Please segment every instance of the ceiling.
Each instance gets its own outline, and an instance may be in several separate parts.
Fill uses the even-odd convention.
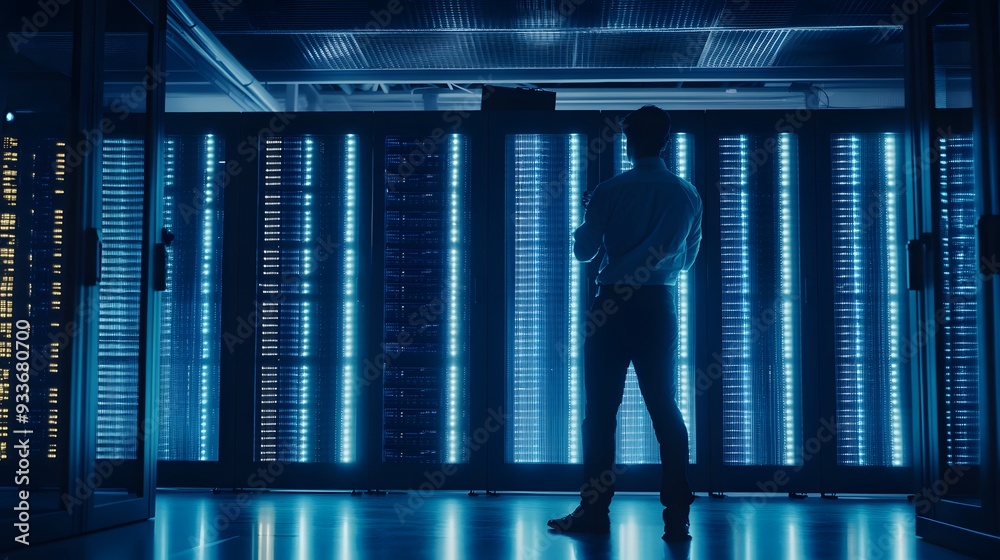
[[[893,0],[835,0],[822,2],[787,0],[521,0],[497,2],[466,0],[385,0],[365,2],[319,2],[304,0],[246,0],[221,9],[219,0],[185,0],[190,9],[255,78],[268,85],[307,84],[318,86],[324,109],[421,108],[429,104],[435,108],[476,106],[483,82],[540,86],[558,91],[559,108],[611,107],[618,100],[633,107],[636,95],[657,102],[796,105],[803,103],[804,94],[789,92],[791,82],[826,83],[827,95],[850,92],[869,103],[901,104],[902,64],[902,29],[891,22]]]
[[[172,0],[185,5],[201,30],[226,51],[225,59],[283,108],[334,110],[477,108],[482,83],[528,85],[557,90],[557,108],[616,108],[643,100],[674,106],[783,107],[802,106],[810,92],[832,107],[901,106],[903,70],[902,30],[892,12],[897,0],[519,0],[490,2],[467,0],[376,0],[361,2],[318,0]],[[167,86],[168,110],[241,110],[238,97],[191,52],[186,52],[173,29]],[[124,32],[108,34],[106,68],[122,88],[134,83],[144,55],[141,37]],[[28,45],[26,56],[59,71],[68,71],[69,57],[56,55],[69,47],[69,35],[52,33]]]

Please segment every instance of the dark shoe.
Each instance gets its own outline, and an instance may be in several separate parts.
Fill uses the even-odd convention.
[[[572,514],[559,518],[548,520],[547,525],[556,532],[567,533],[610,534],[610,520],[608,515],[586,510],[582,507],[577,507]]]
[[[689,527],[689,507],[683,506],[673,506],[664,509],[663,513],[664,529],[663,540],[670,542],[682,542],[692,540],[688,531]]]

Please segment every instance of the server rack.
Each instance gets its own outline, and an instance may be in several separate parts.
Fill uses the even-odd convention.
[[[933,314],[921,318],[917,328],[934,334],[925,342],[931,355],[924,393],[918,395],[931,432],[916,440],[923,449],[923,462],[916,502],[918,534],[932,541],[941,541],[959,526],[985,535],[996,534],[996,521],[991,512],[996,503],[989,493],[989,480],[996,475],[989,472],[987,451],[990,439],[983,429],[987,422],[984,403],[989,397],[984,388],[984,356],[989,350],[983,346],[983,325],[988,315],[983,303],[990,276],[988,267],[981,269],[979,220],[984,212],[984,191],[976,176],[977,149],[971,111],[958,109],[938,109],[927,131],[931,145],[930,186],[925,203],[930,217],[926,226],[935,244],[925,250],[928,257],[924,287],[933,302]],[[962,543],[970,554],[986,543],[977,537]]]
[[[519,113],[516,120],[505,112],[489,114],[490,224],[487,252],[498,257],[490,268],[487,294],[491,305],[488,318],[489,407],[504,411],[506,419],[502,437],[490,438],[490,489],[549,490],[579,490],[580,428],[583,418],[583,373],[582,352],[587,298],[585,268],[572,257],[572,232],[584,216],[580,200],[584,188],[596,186],[599,176],[598,151],[589,151],[592,142],[600,138],[598,112]]]
[[[233,476],[236,434],[240,432],[235,414],[237,378],[236,349],[244,344],[251,324],[228,319],[234,317],[237,291],[236,266],[245,247],[238,243],[240,216],[253,213],[256,180],[254,163],[238,152],[241,146],[246,150],[237,115],[215,115],[210,120],[199,114],[173,114],[167,123],[165,147],[164,227],[176,237],[166,249],[168,254],[167,285],[163,295],[160,338],[161,360],[173,355],[178,359],[161,363],[160,378],[161,399],[158,486],[191,487],[201,486],[238,487]]]
[[[816,224],[817,281],[811,297],[822,303],[819,311],[819,340],[833,342],[818,344],[819,416],[836,429],[824,443],[820,491],[828,493],[870,492],[873,487],[885,492],[910,493],[913,488],[912,436],[905,421],[910,411],[910,369],[914,361],[906,295],[905,237],[907,229],[908,187],[904,170],[905,146],[902,112],[884,111],[874,114],[857,111],[836,111],[816,116],[817,149],[815,162],[816,214],[809,220]]]
[[[236,315],[223,321],[243,342],[234,348],[237,426],[250,427],[235,435],[234,487],[358,489],[367,486],[366,405],[362,350],[367,347],[364,324],[370,293],[370,268],[365,255],[370,243],[370,199],[367,194],[371,179],[371,121],[368,115],[314,115],[285,113],[251,116],[244,119],[237,153],[257,187],[251,212],[245,212],[239,226],[240,251],[237,272]],[[238,332],[240,319],[251,326],[245,337]]]
[[[159,363],[158,341],[159,295],[155,280],[163,274],[162,263],[153,253],[162,241],[159,220],[161,213],[163,88],[142,88],[143,94],[120,101],[127,110],[116,112],[104,104],[105,85],[117,80],[84,60],[104,55],[103,37],[118,35],[136,38],[142,69],[164,66],[166,13],[158,5],[143,12],[125,0],[97,2],[82,28],[95,30],[101,41],[75,46],[84,54],[81,63],[81,119],[74,131],[89,131],[103,126],[104,136],[71,143],[77,158],[73,171],[80,194],[75,210],[80,213],[74,234],[83,236],[83,250],[77,254],[73,287],[80,334],[71,344],[72,366],[71,409],[78,410],[71,425],[71,462],[84,476],[77,480],[101,480],[100,484],[84,483],[93,495],[74,504],[82,510],[80,531],[90,531],[152,517],[155,511],[156,445],[158,434],[158,389],[154,384]],[[80,498],[81,484],[75,481],[72,490]],[[121,78],[127,84],[136,78]]]
[[[496,420],[491,418],[486,403],[483,317],[486,276],[482,269],[492,256],[480,248],[486,232],[486,155],[484,115],[458,111],[418,114],[375,114],[372,196],[374,223],[371,254],[373,287],[371,295],[369,352],[363,375],[370,383],[372,403],[369,461],[375,488],[412,489],[443,488],[482,489],[486,487],[487,458],[485,440]]]
[[[1000,393],[997,389],[997,322],[1000,318],[1000,298],[994,273],[1000,227],[997,172],[997,90],[990,71],[996,64],[1000,39],[997,32],[1000,15],[995,2],[940,1],[907,22],[907,105],[911,139],[910,164],[916,171],[915,187],[922,196],[914,212],[913,253],[923,258],[914,295],[919,320],[936,334],[924,347],[915,392],[918,455],[917,534],[929,541],[980,557],[994,557],[1000,548],[1000,482],[997,477]],[[940,31],[965,29],[964,35],[952,34],[950,39],[964,39],[965,45],[948,45],[966,49],[960,63],[939,58]],[[971,75],[971,98],[955,104],[948,78],[955,65]]]
[[[70,384],[66,372],[70,365],[65,348],[67,338],[66,327],[72,317],[69,301],[69,265],[75,246],[67,234],[71,217],[70,192],[66,175],[66,133],[62,125],[19,114],[13,123],[4,123],[2,138],[2,168],[0,208],[0,259],[4,265],[0,285],[0,328],[6,339],[0,346],[0,413],[0,471],[8,484],[30,480],[31,542],[69,534],[71,518],[64,513],[60,499],[70,479],[68,425]],[[19,442],[16,430],[32,430],[29,439],[32,449],[28,480],[18,476]],[[18,487],[2,487],[5,526],[13,530],[18,514]],[[29,411],[18,413],[18,405],[18,384],[24,384],[28,398]],[[5,547],[15,545],[13,534],[4,540]],[[30,370],[23,371],[22,361]]]
[[[709,188],[704,199],[706,216],[718,216],[718,228],[707,226],[703,250],[708,257],[708,279],[706,300],[709,332],[721,333],[709,343],[710,362],[705,366],[706,392],[713,424],[708,451],[711,455],[710,490],[797,493],[815,489],[819,483],[819,460],[804,450],[805,435],[820,432],[816,379],[801,372],[816,370],[815,353],[806,352],[804,341],[816,340],[814,302],[805,298],[806,272],[813,270],[812,252],[803,250],[813,234],[798,217],[814,205],[803,169],[808,169],[813,148],[813,122],[807,115],[797,118],[794,113],[760,112],[748,115],[722,111],[708,114],[706,139]]]
[[[261,483],[261,467],[278,487],[401,489],[421,486],[531,490],[575,490],[582,408],[582,332],[569,329],[571,313],[582,329],[597,262],[584,267],[570,260],[571,232],[582,219],[582,206],[574,218],[570,200],[621,168],[621,144],[614,139],[613,113],[525,113],[482,114],[368,115],[274,116],[240,116],[206,129],[204,115],[176,118],[176,137],[218,130],[228,158],[246,170],[225,176],[244,196],[226,196],[226,216],[258,216],[259,220],[223,220],[226,236],[237,241],[223,249],[220,342],[221,439],[217,461],[165,462],[161,484],[197,485],[202,472],[214,486],[239,488]],[[874,491],[889,487],[865,485],[855,473],[905,486],[905,466],[849,466],[837,462],[835,441],[808,444],[837,410],[835,374],[820,342],[834,323],[834,311],[819,304],[834,286],[820,277],[833,274],[833,217],[819,215],[822,197],[830,197],[836,155],[822,135],[877,135],[892,132],[893,117],[862,112],[811,115],[783,141],[775,125],[790,122],[784,113],[745,115],[676,112],[674,130],[686,135],[686,160],[705,203],[705,238],[690,287],[688,386],[694,411],[691,478],[696,491]],[[333,260],[345,267],[344,198],[329,202],[324,217],[312,214],[313,246],[304,247],[306,169],[327,182],[316,193],[343,189],[346,134],[354,134],[357,236],[354,242],[356,274],[366,280],[356,284],[353,373],[359,384],[352,419],[356,455],[352,464],[330,456],[303,459],[301,455],[260,461],[260,410],[263,337],[292,333],[305,323],[291,316],[265,334],[260,276],[265,249],[301,267],[306,248],[317,268]],[[777,315],[784,305],[755,294],[748,322],[725,319],[717,293],[723,293],[723,240],[733,262],[759,278],[745,292],[788,296],[794,310],[785,323]],[[739,413],[726,398],[751,396],[739,380],[781,393],[762,408],[750,439],[771,437],[770,456],[755,457],[751,450],[769,450],[767,442],[722,444],[742,427],[725,419]],[[763,365],[725,372],[727,350],[741,364],[732,339],[750,328],[749,347],[771,335],[771,351],[787,336],[792,357],[789,377],[766,377],[784,357],[758,349]],[[629,473],[618,480],[620,490],[657,490],[659,473],[649,433],[640,430],[639,437],[620,441],[643,451],[637,459],[620,452]],[[311,410],[340,406],[285,375],[289,387],[275,386],[286,407],[311,425]],[[639,402],[625,403],[623,425],[641,426],[646,414]],[[724,206],[723,196],[734,192],[725,181],[735,181],[753,204]],[[265,239],[265,215],[299,229]],[[323,298],[344,298],[345,283],[330,277]],[[278,360],[301,372],[299,357],[288,354]],[[283,187],[295,191],[268,200],[269,189]],[[463,457],[445,457],[464,437]],[[334,369],[345,361],[331,357],[316,361]],[[756,253],[756,264],[745,264],[738,257]],[[682,163],[674,141],[671,167]],[[253,436],[235,428],[257,423]],[[537,411],[510,409],[539,403]],[[329,150],[314,143],[332,137]],[[905,414],[907,404],[901,396],[897,413]],[[419,165],[400,171],[412,156]],[[791,394],[791,416],[783,406]]]

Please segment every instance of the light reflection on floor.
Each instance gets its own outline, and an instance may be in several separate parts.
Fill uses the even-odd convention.
[[[621,494],[612,506],[612,529],[610,537],[574,537],[551,533],[545,526],[546,519],[568,513],[575,506],[573,496],[512,494],[470,497],[462,493],[438,492],[413,510],[403,494],[380,496],[279,493],[249,495],[163,492],[157,497],[155,520],[63,542],[36,546],[10,555],[11,560],[34,558],[71,558],[193,560],[236,559],[278,560],[347,559],[502,559],[525,560],[557,558],[580,560],[599,558],[641,559],[648,558],[733,558],[750,560],[903,559],[955,559],[963,557],[915,539],[913,509],[903,498],[821,500],[817,498],[791,501],[781,495],[766,500],[735,495],[723,499],[699,498],[692,508],[692,543],[668,546],[660,538],[662,528],[656,495]]]

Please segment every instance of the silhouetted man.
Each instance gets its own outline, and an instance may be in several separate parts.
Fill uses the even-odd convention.
[[[702,202],[694,186],[670,172],[659,155],[666,145],[670,124],[668,113],[654,106],[645,106],[629,114],[623,122],[628,154],[635,168],[598,185],[592,194],[584,194],[585,221],[575,232],[574,256],[584,262],[592,260],[603,246],[606,252],[597,279],[600,288],[591,308],[584,349],[586,405],[583,427],[584,474],[580,506],[570,515],[547,522],[550,527],[561,532],[606,533],[610,530],[609,508],[614,492],[614,468],[616,415],[621,402],[629,363],[634,365],[640,390],[647,406],[660,449],[662,472],[660,500],[664,508],[664,540],[673,541],[689,540],[688,517],[692,496],[687,478],[688,434],[676,402],[676,356],[678,343],[675,284],[680,273],[692,267],[701,243]]]

